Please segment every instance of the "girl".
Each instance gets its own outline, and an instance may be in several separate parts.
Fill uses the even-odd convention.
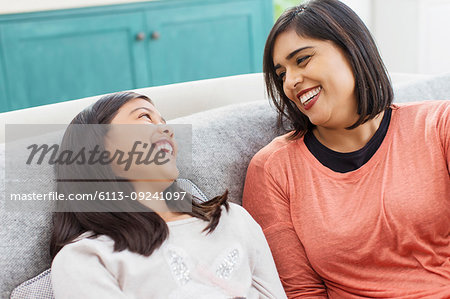
[[[288,10],[277,20],[267,39],[264,55],[264,72],[267,89],[278,110],[280,123],[287,119],[292,128],[291,132],[274,140],[254,156],[248,168],[242,204],[262,227],[272,251],[282,283],[289,298],[450,298],[450,185],[449,172],[450,150],[450,101],[442,101],[397,105],[393,104],[393,91],[385,68],[369,31],[353,11],[339,0],[315,0]]]
[[[169,200],[168,194],[175,195],[185,192],[174,182],[178,175],[176,160],[178,152],[172,128],[167,125],[149,98],[132,92],[107,95],[77,115],[67,129],[60,148],[62,152],[69,150],[76,152],[81,148],[90,153],[97,153],[97,158],[81,159],[70,165],[56,164],[58,192],[68,196],[75,194],[103,195],[102,200],[66,202],[61,211],[54,214],[54,228],[51,245],[52,265],[52,285],[56,298],[259,298],[285,298],[270,251],[260,228],[243,208],[226,201],[227,193],[205,202],[197,202],[189,195],[182,201]],[[137,145],[144,148],[146,143],[156,149],[151,157],[153,162],[145,165],[137,160],[127,167],[125,157],[115,154],[128,153],[136,159]],[[157,194],[168,200],[137,201],[138,194]],[[104,151],[110,154],[103,156]]]

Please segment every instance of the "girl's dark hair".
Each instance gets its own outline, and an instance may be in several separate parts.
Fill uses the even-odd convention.
[[[125,201],[125,205],[134,205],[135,212],[120,212],[113,210],[89,211],[83,210],[83,206],[66,204],[63,212],[54,212],[53,217],[53,230],[51,238],[50,253],[53,259],[62,247],[72,242],[84,232],[93,232],[92,238],[99,235],[106,235],[115,241],[114,250],[119,251],[127,249],[133,252],[148,256],[164,242],[168,236],[169,232],[166,222],[156,213],[136,201]],[[79,147],[78,143],[82,140],[83,146],[88,145],[90,141],[86,141],[86,134],[98,144],[104,144],[99,139],[103,138],[106,131],[94,132],[87,130],[75,130],[76,125],[100,124],[109,124],[122,106],[129,101],[136,98],[144,99],[153,104],[151,100],[146,96],[131,92],[122,92],[104,96],[95,103],[78,114],[67,128],[60,146],[60,151]],[[84,178],[88,173],[100,179],[119,179],[113,172],[111,167],[101,168],[93,166],[85,168],[67,167],[55,163],[55,169],[57,181],[57,192],[64,194],[94,194],[102,184],[92,184],[84,182],[80,184],[64,180],[71,177]],[[176,205],[192,205],[192,211],[184,213],[208,222],[204,230],[208,233],[213,232],[219,222],[223,205],[228,212],[227,194],[228,190],[222,195],[203,203],[197,203],[190,195],[182,201],[167,201],[168,209],[180,211],[184,208]],[[119,184],[108,184],[103,191],[108,192],[130,192],[134,191],[132,184],[122,179]],[[168,189],[179,190],[175,182]]]
[[[356,13],[343,3],[337,0],[312,0],[306,4],[293,7],[285,11],[275,23],[266,41],[263,59],[263,69],[267,93],[274,103],[278,111],[278,125],[284,128],[284,118],[288,119],[295,131],[290,137],[294,139],[302,136],[314,126],[309,120],[283,92],[283,83],[276,74],[273,59],[274,44],[279,34],[294,29],[298,36],[331,41],[343,50],[350,63],[355,80],[355,90],[358,107],[359,120],[346,129],[352,129],[373,118],[392,104],[393,98],[393,91],[389,77],[370,32]]]

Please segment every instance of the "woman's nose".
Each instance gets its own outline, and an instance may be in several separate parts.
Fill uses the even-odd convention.
[[[298,84],[303,82],[303,74],[298,70],[294,71],[286,72],[285,76],[285,80],[284,85],[286,89],[291,90],[296,90]]]

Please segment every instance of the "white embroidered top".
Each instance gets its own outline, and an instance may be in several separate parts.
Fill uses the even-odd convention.
[[[230,203],[230,208],[228,213],[223,209],[219,224],[213,232],[208,235],[202,232],[207,223],[197,218],[192,218],[169,222],[169,238],[149,258],[129,251],[113,252],[114,241],[105,235],[94,239],[86,238],[65,246],[56,256],[52,264],[52,285],[56,299],[63,298],[126,298],[189,299],[272,298],[286,298],[276,270],[270,250],[260,227],[241,206]]]

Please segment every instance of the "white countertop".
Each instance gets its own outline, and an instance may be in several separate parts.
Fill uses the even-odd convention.
[[[5,14],[19,13],[41,11],[64,9],[86,7],[107,5],[114,4],[121,4],[139,2],[143,2],[152,1],[154,0],[0,0],[0,15]]]

